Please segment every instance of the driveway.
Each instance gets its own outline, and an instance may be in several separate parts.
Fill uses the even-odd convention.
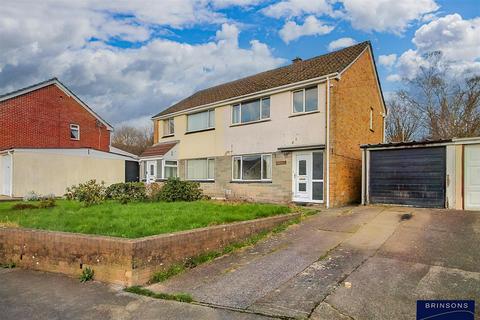
[[[268,319],[268,317],[326,319],[415,319],[416,299],[479,299],[480,290],[480,213],[398,207],[353,207],[324,211],[252,247],[217,259],[159,284],[151,285],[149,289],[160,292],[187,292],[193,296],[195,304],[188,304],[151,299],[124,293],[115,288],[99,283],[79,284],[77,280],[57,275],[21,270],[0,270],[0,314],[7,319],[20,319],[32,314],[39,319],[67,317],[71,319],[103,318],[126,319]],[[480,313],[477,300],[477,318]]]

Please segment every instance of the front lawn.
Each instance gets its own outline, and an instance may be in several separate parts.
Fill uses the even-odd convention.
[[[89,207],[84,207],[78,201],[58,200],[55,208],[12,210],[12,206],[19,202],[0,202],[0,225],[15,226],[40,229],[112,236],[127,238],[133,238],[205,227],[213,225],[254,219],[289,213],[291,209],[287,206],[268,204],[238,203],[232,203],[216,201],[177,202],[168,203],[164,202],[141,202],[124,205],[117,202],[111,201]]]

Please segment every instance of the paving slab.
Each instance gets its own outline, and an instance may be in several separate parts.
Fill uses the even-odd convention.
[[[380,250],[379,255],[384,257],[395,258],[401,260],[460,269],[475,272],[480,272],[480,230],[480,214],[448,210],[416,210],[412,218],[402,224]]]
[[[360,227],[357,232],[331,251],[324,257],[311,265],[302,272],[293,277],[278,288],[255,302],[255,303],[247,309],[264,314],[295,317],[307,317],[321,301],[336,288],[337,284],[370,257],[374,255],[378,249],[392,234],[400,221],[397,212],[387,212],[382,209],[366,224]]]
[[[342,286],[338,287],[335,292],[326,298],[325,302],[340,314],[356,319],[415,319],[416,301],[423,299],[478,299],[480,295],[480,274],[454,269],[428,265],[406,261],[381,257],[373,257],[345,279]],[[318,308],[313,313],[319,315],[325,317],[325,311]]]
[[[212,263],[195,268],[195,272],[188,272],[163,283],[150,286],[150,290],[161,292],[186,292],[192,295],[195,301],[216,305],[245,309],[257,300],[298,274],[347,237],[344,233],[316,230],[312,230],[286,247],[279,247],[265,255],[252,255],[248,258],[243,254],[239,264],[219,270],[217,263],[225,267],[225,263],[220,259]],[[195,279],[199,273],[203,274],[202,280]]]
[[[127,320],[140,319],[144,320],[157,319],[179,319],[186,320],[190,319],[247,320],[267,320],[271,318],[253,314],[243,313],[172,301],[159,300],[123,292],[121,288],[113,287],[97,282],[80,283],[77,279],[70,278],[62,275],[18,269],[0,269],[0,316],[1,320],[36,319],[64,319],[77,320],[104,319]]]

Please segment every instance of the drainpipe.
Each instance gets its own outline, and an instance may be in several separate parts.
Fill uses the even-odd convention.
[[[11,150],[7,151],[7,153],[10,157],[10,181],[9,196],[12,197],[13,197],[13,152],[14,151]]]
[[[329,208],[330,206],[330,132],[329,134],[330,126],[330,79],[331,78],[327,77],[327,83],[326,106],[326,160],[326,207]]]

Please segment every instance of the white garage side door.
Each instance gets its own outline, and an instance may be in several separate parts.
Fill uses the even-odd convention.
[[[465,175],[464,179],[465,187],[464,185],[465,197],[465,210],[480,210],[480,145],[465,145]]]
[[[2,181],[0,181],[0,190],[2,195],[6,195],[10,196],[11,194],[11,156],[9,155],[4,155],[1,162],[2,166],[1,168],[2,172]]]

